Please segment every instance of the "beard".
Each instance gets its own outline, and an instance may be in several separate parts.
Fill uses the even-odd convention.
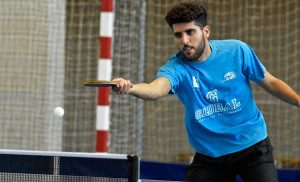
[[[190,53],[184,53],[184,51],[182,51],[186,48],[191,47],[185,44],[185,46],[184,44],[183,50],[180,50],[183,56],[187,61],[194,62],[198,62],[198,60],[202,55],[206,46],[205,40],[203,38],[202,40],[197,47],[193,47],[191,48],[195,49],[195,53],[192,57]]]

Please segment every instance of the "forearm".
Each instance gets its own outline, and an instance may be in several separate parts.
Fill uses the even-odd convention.
[[[131,95],[144,100],[155,100],[160,98],[164,96],[165,94],[161,92],[157,91],[160,90],[155,88],[157,86],[153,85],[144,83],[140,83],[138,84],[134,84],[129,93]]]
[[[274,96],[287,103],[291,104],[295,106],[300,107],[300,96],[289,86],[284,82],[278,79],[274,79],[270,84],[268,87],[264,87],[265,90]]]
[[[119,82],[117,86],[113,87],[113,91],[117,94],[120,95],[129,94],[141,99],[148,100],[155,100],[160,98],[168,94],[171,88],[171,85],[168,79],[163,77],[161,77],[156,79],[152,82],[148,84],[146,83],[141,83],[132,85],[129,80],[126,80],[122,78],[116,78],[112,80],[115,81]]]

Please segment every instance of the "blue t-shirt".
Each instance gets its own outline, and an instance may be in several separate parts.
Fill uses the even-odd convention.
[[[252,49],[246,44],[237,40],[215,40],[209,42],[212,52],[209,58],[203,62],[199,63],[190,62],[185,60],[180,52],[172,56],[166,64],[159,69],[156,78],[161,77],[165,77],[170,81],[171,85],[170,94],[176,94],[181,101],[185,106],[185,123],[189,141],[196,152],[212,157],[216,157],[240,151],[251,146],[267,137],[267,131],[265,122],[262,114],[258,109],[254,101],[249,79],[257,83],[264,80],[265,68],[259,61]]]

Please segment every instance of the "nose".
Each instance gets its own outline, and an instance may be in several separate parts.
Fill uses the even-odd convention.
[[[189,42],[189,38],[186,34],[182,34],[182,36],[181,40],[183,44],[188,44]]]

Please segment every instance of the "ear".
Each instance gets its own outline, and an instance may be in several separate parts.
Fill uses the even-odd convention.
[[[203,29],[204,35],[206,39],[208,39],[210,34],[210,28],[207,24]]]

